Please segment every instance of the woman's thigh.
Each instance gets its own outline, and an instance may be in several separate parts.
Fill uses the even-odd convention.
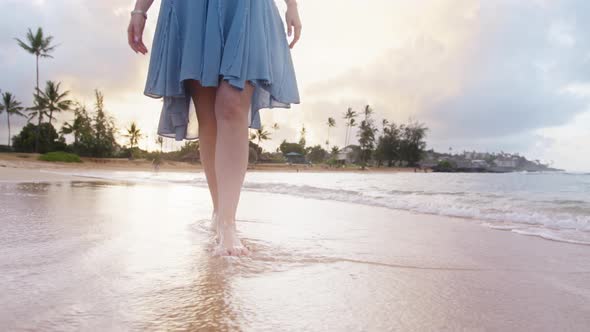
[[[192,97],[193,102],[196,110],[199,121],[208,119],[209,118],[214,118],[214,111],[217,88],[215,87],[203,87],[198,80],[189,79],[185,81],[185,85]]]

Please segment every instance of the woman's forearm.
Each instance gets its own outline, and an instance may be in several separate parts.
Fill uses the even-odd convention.
[[[133,9],[137,10],[141,10],[145,12],[147,12],[151,6],[154,0],[136,0],[135,8]]]
[[[293,6],[297,6],[297,4],[296,0],[285,0],[285,4],[286,3],[288,7]]]

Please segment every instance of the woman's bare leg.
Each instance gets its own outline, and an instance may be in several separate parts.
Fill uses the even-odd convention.
[[[215,103],[215,111],[217,122],[217,138],[215,156],[216,156],[215,165],[219,195],[219,212],[218,216],[219,228],[219,238],[218,253],[224,255],[243,255],[249,253],[248,249],[243,245],[237,236],[235,218],[241,190],[247,169],[249,148],[248,129],[248,113],[254,88],[251,84],[247,83],[244,89],[240,90],[233,87],[226,81],[222,80],[217,92]]]
[[[195,80],[187,80],[186,84],[191,94],[194,105],[197,113],[197,117],[199,125],[199,150],[201,163],[203,167],[213,203],[213,211],[212,216],[218,215],[218,189],[215,171],[215,151],[217,131],[217,126],[215,112],[216,87],[202,87],[199,82]],[[217,232],[217,226],[214,219],[211,227]]]

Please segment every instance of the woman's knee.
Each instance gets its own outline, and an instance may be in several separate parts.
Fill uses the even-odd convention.
[[[217,93],[215,108],[216,117],[225,121],[240,121],[243,117],[247,117],[247,113],[249,105],[244,95],[245,91],[237,89],[228,85],[220,87]]]

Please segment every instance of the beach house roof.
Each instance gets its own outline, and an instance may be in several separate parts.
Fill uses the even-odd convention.
[[[285,156],[302,156],[302,154],[295,152],[288,152],[290,153],[286,153]]]

